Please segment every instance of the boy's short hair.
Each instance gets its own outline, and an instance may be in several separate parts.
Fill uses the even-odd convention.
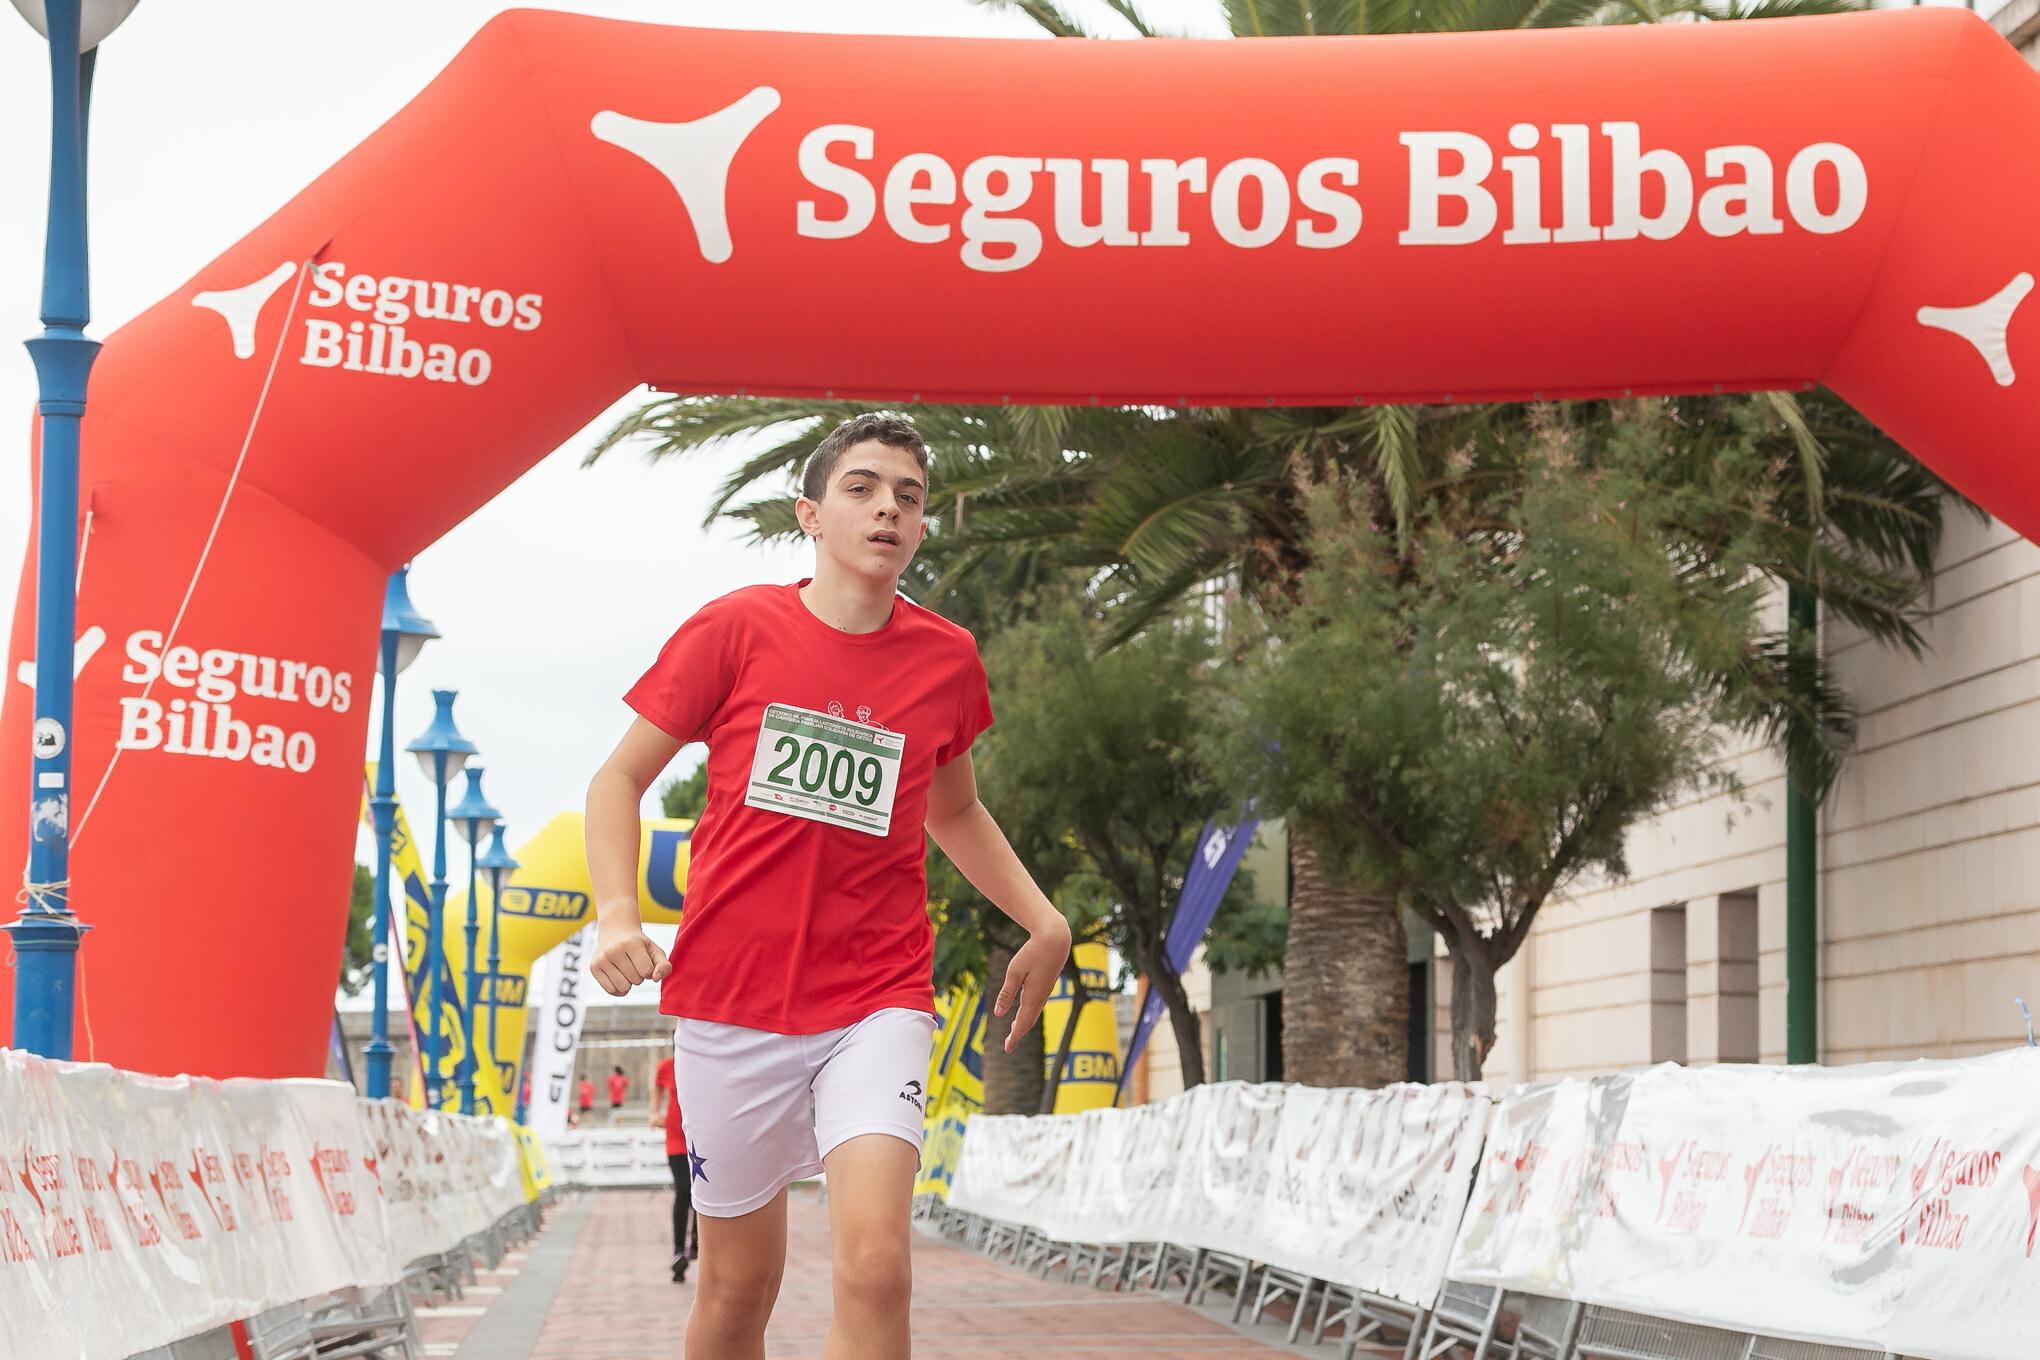
[[[926,444],[913,424],[904,417],[882,413],[867,413],[843,421],[824,438],[807,460],[801,477],[801,495],[812,501],[821,501],[843,451],[862,443],[873,441],[910,452],[926,478],[929,467],[929,454]]]

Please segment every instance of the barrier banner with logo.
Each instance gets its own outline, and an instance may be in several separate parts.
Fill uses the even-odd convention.
[[[937,1000],[939,1025],[932,1049],[924,1112],[922,1155],[914,1194],[946,1197],[960,1152],[966,1123],[981,1105],[981,1042],[986,1012],[982,994],[976,983],[959,984]],[[967,1061],[979,1062],[978,1075],[967,1070]]]
[[[983,1051],[989,1028],[989,1000],[975,983],[959,985],[938,1001],[938,1027],[932,1049],[924,1115],[922,1159],[914,1193],[946,1196],[962,1149],[966,1127],[982,1106]],[[1113,994],[1109,989],[1109,954],[1103,943],[1078,944],[1072,954],[1091,997],[1075,1019],[1076,1029],[1057,1090],[1055,1112],[1070,1115],[1111,1105],[1122,1074]],[[1040,1016],[1046,1069],[1052,1066],[1073,1011],[1074,990],[1066,978],[1059,978]]]
[[[1069,1114],[1112,1104],[1123,1070],[1119,1049],[1118,1024],[1110,983],[1110,956],[1105,944],[1085,941],[1073,947],[1072,962],[1079,970],[1090,999],[1072,1020],[1074,993],[1067,976],[1059,976],[1041,1013],[1040,1023],[1047,1066],[1052,1067],[1067,1028],[1073,1022],[1076,1028],[1057,1089],[1054,1113]],[[971,1035],[982,1053],[983,1034]]]
[[[551,1165],[543,1143],[528,1125],[514,1125],[512,1130],[518,1158],[524,1198],[528,1201],[535,1200],[554,1184]]]
[[[1504,1101],[1450,1265],[1451,1277],[1763,1334],[1858,1345],[1933,1360],[1993,1360],[2040,1353],[2040,1319],[2011,1301],[2040,1296],[2034,1225],[2040,1218],[2040,1050],[2022,1049],[1980,1058],[1842,1067],[1666,1066],[1614,1077],[1534,1088]]]
[[[979,1116],[973,1120],[949,1200],[952,1207],[1030,1226],[1058,1241],[1164,1241],[1232,1253],[1427,1307],[1443,1279],[1493,1105],[1485,1090],[1460,1084],[1356,1090],[1238,1082],[1201,1086],[1161,1103],[1054,1117]]]
[[[118,1360],[271,1308],[348,1286],[391,1284],[412,1258],[448,1248],[524,1201],[507,1125],[412,1111],[398,1101],[364,1101],[338,1082],[148,1077],[96,1064],[59,1063],[0,1048],[0,1143],[10,1162],[0,1177],[0,1360]]]

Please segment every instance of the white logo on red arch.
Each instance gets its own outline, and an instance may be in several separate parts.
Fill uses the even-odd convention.
[[[297,358],[301,366],[479,387],[493,372],[494,358],[490,349],[465,343],[476,331],[531,332],[542,325],[543,296],[534,292],[351,268],[341,259],[312,264],[303,292],[303,344]],[[234,288],[200,291],[192,297],[193,306],[214,311],[226,321],[233,355],[242,361],[256,357],[258,330],[270,300],[295,274],[298,266],[286,261],[253,282]]]

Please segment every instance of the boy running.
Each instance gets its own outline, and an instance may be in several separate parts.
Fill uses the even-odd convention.
[[[922,1095],[935,1025],[923,829],[982,894],[1030,933],[1004,978],[993,1012],[1013,1015],[1006,1050],[1034,1024],[1071,949],[1068,925],[1036,886],[977,797],[968,747],[992,720],[984,670],[968,632],[898,596],[898,580],[925,535],[928,451],[911,423],[893,416],[862,415],[835,428],[806,462],[796,517],[817,550],[814,577],[791,586],[751,586],[710,602],[683,624],[625,699],[639,715],[589,786],[586,845],[599,922],[592,971],[613,996],[648,978],[661,981],[661,1011],[676,1016],[675,1070],[701,1235],[701,1277],[686,1336],[686,1360],[762,1360],[764,1334],[785,1265],[787,1184],[826,1169],[832,1230],[834,1319],[824,1354],[831,1360],[901,1360],[909,1354],[910,1210],[922,1129]],[[640,800],[682,745],[708,743],[708,802],[692,837],[686,909],[670,960],[644,935],[637,907]]]

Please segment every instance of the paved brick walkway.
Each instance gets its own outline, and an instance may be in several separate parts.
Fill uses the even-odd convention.
[[[1336,1347],[1293,1350],[1281,1344],[1280,1327],[1266,1323],[1250,1337],[1222,1321],[1145,1290],[1121,1295],[1042,1279],[917,1232],[914,1245],[914,1355],[917,1360],[952,1360],[996,1354],[1032,1360],[1097,1360],[1119,1356],[1153,1360],[1259,1360],[1307,1354],[1330,1360]],[[480,1360],[642,1360],[678,1356],[694,1284],[674,1285],[667,1277],[670,1195],[646,1191],[606,1191],[555,1209],[545,1231],[573,1237],[562,1280],[536,1329],[502,1353],[493,1339]],[[768,1354],[776,1360],[820,1360],[831,1310],[827,1213],[813,1190],[796,1189],[791,1200],[788,1271],[768,1335]],[[526,1254],[505,1263],[507,1273],[484,1281],[502,1292],[470,1296],[459,1311],[429,1312],[422,1319],[429,1355],[468,1357],[478,1345],[459,1346],[491,1307],[504,1309],[504,1322],[540,1288],[547,1243],[543,1235]]]

